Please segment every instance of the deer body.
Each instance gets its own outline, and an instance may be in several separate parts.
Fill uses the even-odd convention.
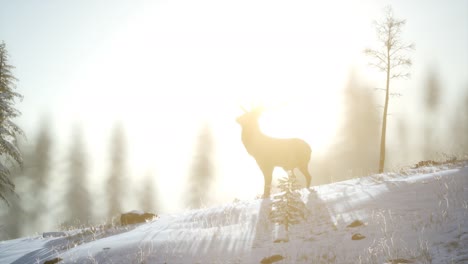
[[[265,183],[263,197],[269,197],[272,179],[272,174],[275,167],[280,167],[287,171],[293,172],[295,168],[299,169],[306,178],[307,187],[310,187],[311,177],[308,171],[308,165],[311,154],[311,148],[305,141],[295,138],[274,138],[266,135],[261,131],[258,123],[258,119],[260,115],[260,111],[255,111],[246,113],[237,119],[242,128],[242,132],[241,139],[247,151],[256,161],[264,176]]]

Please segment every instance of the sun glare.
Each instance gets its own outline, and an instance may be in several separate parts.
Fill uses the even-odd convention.
[[[199,24],[188,23],[193,16],[206,12],[198,7],[199,13],[168,5],[163,7],[159,6],[147,9],[141,16],[136,16],[97,50],[84,67],[84,71],[77,75],[75,108],[84,119],[94,120],[98,131],[107,116],[113,116],[113,120],[122,121],[128,129],[132,168],[136,178],[152,167],[160,174],[174,176],[161,178],[166,192],[180,191],[180,185],[189,171],[193,141],[202,122],[209,121],[217,128],[219,146],[228,148],[223,157],[232,163],[220,161],[220,166],[251,166],[247,165],[231,165],[236,158],[249,159],[240,142],[240,129],[235,122],[236,115],[241,115],[241,106],[262,105],[266,110],[260,121],[263,133],[276,137],[296,137],[304,139],[311,145],[315,156],[329,148],[339,121],[339,95],[345,81],[349,64],[344,63],[356,43],[351,43],[345,48],[336,46],[350,34],[339,35],[342,28],[314,8],[315,16],[304,14],[300,18],[290,17],[290,31],[257,21],[255,14],[246,14],[246,21],[239,25],[232,24],[230,19],[237,18],[237,14],[226,7],[218,25],[195,19]],[[242,186],[246,181],[239,179],[228,187],[237,191],[252,191]],[[95,137],[95,147],[100,149],[106,134],[101,138]],[[327,21],[327,28],[317,25],[320,20]],[[275,22],[276,17],[267,17],[268,21]],[[82,102],[88,103],[85,111],[81,106]],[[333,50],[333,54],[328,54],[326,50]],[[185,19],[183,24],[177,18]],[[103,105],[102,98],[107,99]]]
[[[330,108],[326,105],[319,105],[309,106],[300,105],[296,106],[286,106],[281,109],[271,111],[271,113],[266,113],[260,122],[266,134],[278,137],[297,137],[302,138],[308,142],[315,151],[323,151],[331,141],[336,127],[336,112],[323,113]]]

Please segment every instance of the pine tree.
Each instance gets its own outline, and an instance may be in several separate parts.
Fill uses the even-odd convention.
[[[29,225],[29,222],[31,222],[30,217],[28,217],[24,208],[24,197],[22,191],[24,192],[24,178],[22,174],[24,170],[17,168],[11,171],[11,175],[13,181],[20,191],[18,195],[21,197],[13,197],[10,201],[10,205],[8,208],[7,215],[1,215],[2,223],[4,226],[4,234],[0,234],[0,239],[12,239],[20,237],[24,235],[25,225]]]
[[[186,199],[187,206],[190,208],[201,208],[209,199],[210,190],[214,179],[214,172],[212,158],[213,160],[213,150],[214,144],[211,129],[206,123],[201,130],[198,138],[193,165],[188,182],[189,188]]]
[[[147,172],[143,181],[143,183],[144,183],[142,187],[140,199],[140,203],[141,209],[147,212],[157,212],[158,206],[158,202],[154,178],[153,174],[151,172]]]
[[[428,73],[425,87],[424,95],[425,115],[424,119],[425,123],[424,132],[424,151],[423,156],[425,160],[429,160],[435,158],[434,155],[438,149],[436,145],[441,143],[438,141],[436,136],[438,132],[437,130],[438,126],[436,125],[439,120],[437,118],[437,113],[442,100],[442,91],[440,83],[438,73],[434,68],[431,68]]]
[[[452,147],[452,151],[460,158],[466,160],[468,159],[468,86],[464,87],[465,94],[460,95],[456,104],[454,115],[452,122],[451,131],[452,131],[450,135],[455,139],[456,144]]]
[[[7,194],[15,193],[15,186],[8,176],[10,176],[9,163],[15,163],[22,166],[23,160],[21,153],[18,148],[16,142],[16,135],[24,135],[23,131],[14,123],[13,124],[12,119],[20,115],[20,112],[14,108],[15,98],[23,98],[20,94],[14,91],[16,87],[15,83],[17,80],[12,73],[13,66],[8,63],[8,55],[5,44],[3,41],[0,45],[0,199],[8,205]]]
[[[379,124],[379,120],[376,103],[372,91],[360,83],[352,71],[344,91],[343,114],[343,121],[338,134],[336,145],[331,153],[333,162],[335,160],[341,160],[339,165],[332,164],[328,165],[335,173],[334,180],[339,181],[348,179],[352,177],[361,177],[376,171],[374,164],[378,162]]]
[[[126,153],[125,142],[125,137],[124,130],[121,124],[115,126],[111,140],[110,151],[111,158],[110,169],[110,174],[108,180],[107,186],[108,204],[108,217],[111,219],[118,214],[122,213],[122,207],[123,197],[125,197],[125,193],[124,182],[126,170],[125,157]]]
[[[463,99],[463,103],[464,102],[461,107],[461,111],[462,115],[461,120],[462,127],[461,131],[462,135],[460,138],[461,142],[462,152],[465,156],[465,159],[468,159],[468,93],[466,93]],[[465,91],[468,91],[468,85],[465,89]]]
[[[272,210],[270,214],[270,218],[273,222],[284,226],[287,235],[288,235],[290,226],[301,223],[306,217],[307,209],[305,203],[302,201],[301,196],[298,190],[300,186],[297,181],[296,177],[293,172],[289,172],[287,177],[280,179],[279,180],[278,188],[281,190],[280,194],[273,197],[272,206]]]
[[[31,154],[30,161],[28,168],[28,175],[34,188],[30,192],[31,197],[27,197],[29,202],[31,203],[28,207],[29,225],[35,230],[40,230],[44,228],[44,225],[47,219],[43,219],[49,215],[42,212],[49,211],[48,197],[50,189],[49,190],[50,183],[52,144],[50,128],[50,123],[45,118],[41,124],[34,148]]]
[[[70,218],[68,224],[75,225],[84,225],[89,223],[92,215],[91,210],[92,206],[89,191],[87,173],[88,167],[86,157],[85,146],[82,133],[80,128],[76,127],[73,134],[72,143],[69,155],[69,175],[68,206],[69,216]]]
[[[2,217],[2,224],[0,224],[0,229],[6,229],[0,233],[0,240],[4,240],[17,238],[23,236],[23,230],[25,219],[26,213],[22,207],[21,201],[19,197],[15,197],[10,201],[10,205],[8,208],[7,215]]]
[[[11,197],[10,202],[6,216],[0,216],[0,218],[5,225],[6,226],[8,238],[15,238],[30,235],[37,232],[36,225],[36,219],[31,216],[31,208],[36,205],[33,203],[34,199],[34,187],[31,175],[31,166],[33,159],[33,149],[31,145],[26,143],[25,138],[18,138],[18,145],[23,157],[23,167],[16,167],[11,169],[11,178],[17,188],[18,195],[14,197]]]

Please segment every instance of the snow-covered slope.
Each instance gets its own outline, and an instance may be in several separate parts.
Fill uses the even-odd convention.
[[[285,234],[283,230],[269,220],[271,205],[270,199],[237,202],[222,206],[169,215],[163,215],[154,221],[129,228],[104,229],[100,228],[79,230],[63,233],[50,233],[43,236],[24,238],[0,242],[0,263],[43,263],[47,260],[62,259],[59,263],[259,263],[283,259],[275,263],[468,263],[468,167],[464,164],[441,167],[432,167],[409,171],[401,174],[382,174],[301,190],[302,198],[310,212],[304,223],[291,227],[288,242],[274,243]]]

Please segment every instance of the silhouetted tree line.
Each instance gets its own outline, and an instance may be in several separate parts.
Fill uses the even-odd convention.
[[[441,107],[448,96],[442,82],[442,74],[432,67],[427,70],[425,80],[417,87],[420,92],[419,101],[413,103],[421,107],[414,113],[393,114],[392,118],[396,123],[392,135],[396,139],[388,144],[387,157],[391,165],[390,169],[396,169],[413,166],[418,162],[424,160],[444,161],[452,159],[468,159],[468,89],[461,89],[464,93],[459,94],[456,102],[447,105],[448,107]],[[341,123],[335,137],[335,144],[321,157],[313,156],[312,173],[316,178],[316,183],[334,182],[378,173],[379,153],[379,146],[381,122],[379,114],[382,110],[375,98],[376,92],[361,81],[352,72],[343,93],[343,110]],[[414,114],[417,118],[411,118]]]
[[[0,229],[0,239],[14,238],[52,229],[57,229],[59,225],[63,228],[70,228],[96,224],[103,221],[96,212],[102,208],[96,206],[97,194],[92,193],[89,176],[90,170],[90,160],[85,138],[80,127],[75,125],[72,134],[68,153],[63,157],[66,162],[57,162],[56,149],[49,119],[44,119],[40,126],[39,131],[34,143],[28,144],[24,142],[19,146],[24,154],[24,169],[15,169],[12,174],[12,180],[17,187],[19,197],[10,197],[11,206],[1,208],[2,222]],[[125,181],[128,174],[125,168],[126,159],[125,146],[125,135],[122,126],[116,126],[110,144],[110,164],[107,188],[105,192],[108,199],[107,222],[111,221],[123,211],[121,205],[125,197],[125,189],[129,188]],[[159,204],[154,200],[155,182],[152,174],[147,174],[145,179],[143,179],[144,187],[139,187],[144,192],[136,192],[132,195],[140,195],[138,208],[153,212],[158,210]]]
[[[58,228],[73,228],[107,222],[115,222],[122,212],[123,204],[128,197],[133,195],[137,201],[136,209],[157,213],[160,203],[155,183],[154,174],[149,170],[133,193],[129,188],[125,131],[122,124],[115,125],[109,142],[109,160],[108,175],[104,189],[106,204],[106,213],[102,213],[101,206],[97,204],[98,194],[92,192],[90,174],[90,157],[83,132],[80,126],[75,126],[71,134],[70,144],[64,157],[57,157],[55,138],[51,129],[52,125],[50,120],[46,118],[40,123],[39,131],[33,143],[28,144],[24,141],[19,145],[24,155],[24,169],[15,169],[12,174],[12,181],[16,184],[19,196],[10,199],[11,205],[0,210],[2,217],[2,225],[0,229],[0,239],[5,239],[18,237]],[[214,142],[210,126],[206,124],[200,131],[197,141],[193,163],[193,167],[190,171],[187,185],[188,191],[186,205],[191,208],[199,208],[209,202],[213,198],[210,194],[210,188],[213,184],[214,174],[213,154]]]

